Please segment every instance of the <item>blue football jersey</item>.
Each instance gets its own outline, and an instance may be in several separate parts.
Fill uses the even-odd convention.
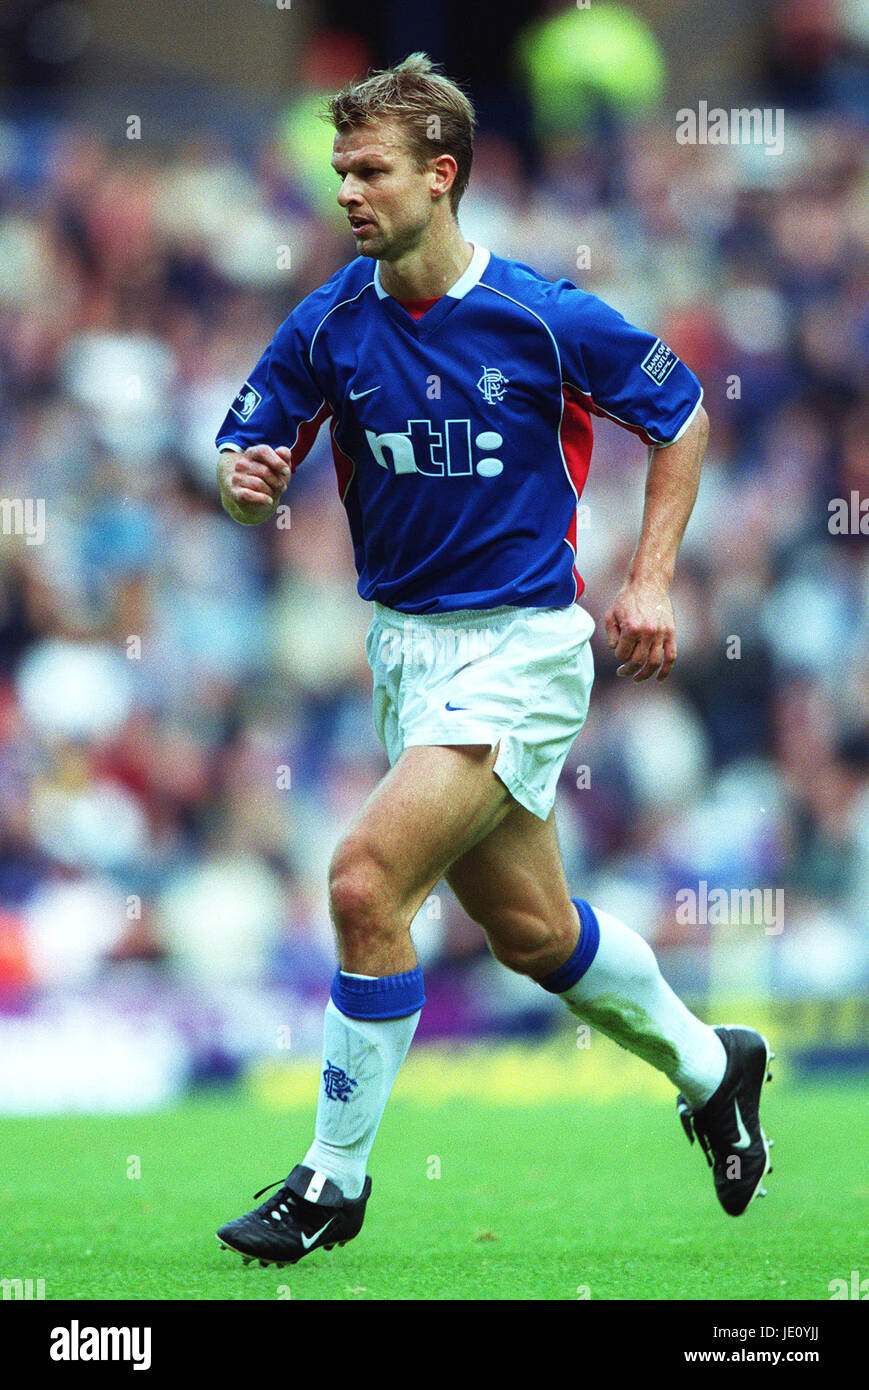
[[[703,399],[698,379],[660,339],[631,325],[614,309],[565,280],[551,283],[526,266],[475,247],[470,266],[454,286],[417,320],[381,287],[378,262],[359,256],[301,302],[285,320],[234,400],[217,436],[218,449],[290,446],[293,470],[304,459],[324,421],[329,422],[339,493],[348,516],[362,597],[411,614],[503,606],[564,607],[575,601],[584,587],[576,568],[576,511],[592,455],[592,415],[609,416],[654,447],[673,442],[686,429]]]

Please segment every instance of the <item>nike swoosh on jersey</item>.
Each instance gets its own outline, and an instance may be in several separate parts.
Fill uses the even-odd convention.
[[[734,1099],[734,1107],[736,1115],[739,1137],[738,1141],[734,1141],[734,1148],[740,1149],[744,1149],[749,1147],[751,1143],[750,1137],[745,1127],[737,1101]]]
[[[322,1228],[313,1235],[309,1237],[300,1232],[301,1241],[303,1248],[307,1250],[319,1239],[332,1223],[335,1218],[333,1217],[328,1220]]]
[[[355,401],[380,389],[379,385],[364,391],[355,392],[352,388],[349,393],[351,400]]]
[[[446,710],[451,711],[457,711],[466,710],[470,707],[458,706],[453,704],[449,701],[447,701],[444,706]]]

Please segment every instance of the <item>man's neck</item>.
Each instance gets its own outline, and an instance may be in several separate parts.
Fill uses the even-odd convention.
[[[468,268],[475,248],[463,238],[457,224],[453,223],[447,233],[440,239],[427,239],[425,245],[417,247],[394,261],[380,260],[380,284],[389,295],[400,300],[419,300],[440,298],[457,282]]]

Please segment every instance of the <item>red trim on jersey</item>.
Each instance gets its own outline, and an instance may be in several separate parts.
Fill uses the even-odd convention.
[[[576,392],[587,410],[600,418],[610,419],[624,428],[638,436],[644,443],[651,447],[659,447],[661,442],[652,438],[644,428],[635,426],[608,412],[596,404],[590,394],[571,384],[570,389]]]
[[[398,300],[402,307],[416,320],[420,320],[425,313],[438,302],[441,295],[433,298],[408,300]]]
[[[312,420],[302,422],[298,427],[296,439],[291,447],[291,459],[289,464],[293,473],[310,450],[315,440],[321,425],[332,413],[331,408],[325,400]]]
[[[589,412],[581,393],[571,394],[576,389],[562,385],[563,407],[560,429],[560,443],[568,475],[579,501],[587,479],[592,451],[593,433]],[[565,538],[576,558],[577,542],[577,518],[575,508]],[[584,593],[585,584],[574,563],[573,571],[576,583],[576,600]]]
[[[348,488],[355,472],[355,462],[341,450],[335,438],[335,431],[338,421],[337,416],[334,416],[330,428],[330,432],[333,460],[337,480],[339,496],[343,503]]]

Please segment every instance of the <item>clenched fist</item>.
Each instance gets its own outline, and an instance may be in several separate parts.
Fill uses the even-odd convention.
[[[223,508],[234,520],[245,525],[257,524],[274,516],[291,474],[290,462],[291,450],[287,447],[272,448],[266,445],[256,445],[242,452],[225,452],[221,454],[217,470]]]
[[[615,673],[620,677],[643,681],[653,676],[660,681],[668,676],[676,659],[676,647],[674,615],[666,584],[634,581],[625,583],[605,617],[608,645],[622,663]]]

